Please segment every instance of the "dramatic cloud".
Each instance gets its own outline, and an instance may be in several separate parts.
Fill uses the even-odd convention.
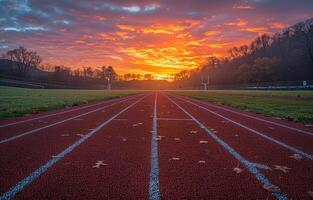
[[[204,63],[210,55],[224,56],[230,47],[248,43],[259,34],[266,33],[273,33],[281,30],[289,25],[313,17],[313,0],[307,0],[217,0],[205,1],[201,0],[145,1],[134,1],[118,0],[104,1],[100,0],[80,1],[76,0],[71,1],[29,0],[0,0],[0,53],[21,46],[37,51],[44,59],[45,63],[66,65],[71,67],[113,65],[119,73],[152,73],[160,77],[185,69],[195,68]]]

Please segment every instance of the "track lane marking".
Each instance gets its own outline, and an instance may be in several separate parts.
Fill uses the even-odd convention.
[[[149,95],[145,95],[145,96],[136,101],[119,112],[109,119],[104,122],[75,142],[68,147],[60,153],[57,155],[53,157],[43,165],[29,175],[14,186],[8,191],[3,194],[0,196],[0,200],[9,200],[13,198],[17,193],[23,190],[26,186],[30,184],[34,181],[51,167],[68,154],[84,142],[91,137],[98,131],[104,127],[112,121],[117,117],[142,100],[148,96]]]
[[[149,188],[149,199],[152,200],[157,200],[161,199],[160,191],[159,186],[159,172],[158,153],[158,148],[157,137],[158,139],[157,132],[157,92],[155,95],[154,105],[153,116],[153,122],[151,142],[151,167],[150,171]]]
[[[86,106],[73,109],[59,112],[51,114],[45,115],[38,117],[33,118],[20,121],[0,125],[0,128],[2,128],[10,126],[27,122],[45,118],[58,115],[67,113],[88,108],[102,104],[106,103],[110,103],[121,99],[110,99],[112,100],[102,101],[101,102],[94,104],[90,105],[86,105]],[[133,98],[133,96],[128,96],[130,97],[125,97],[126,99]]]
[[[264,175],[258,170],[260,169],[264,169],[268,168],[267,166],[249,161],[247,160],[234,149],[216,135],[209,130],[206,126],[198,120],[192,115],[184,109],[173,100],[170,97],[166,96],[169,100],[179,108],[195,122],[210,136],[223,147],[236,159],[252,174],[255,176],[258,181],[264,185],[273,185],[271,181]],[[276,199],[281,200],[288,200],[288,198],[284,192],[280,191],[281,192],[271,192],[272,195],[276,197]]]
[[[28,131],[21,133],[17,133],[17,135],[0,140],[0,144],[6,143],[30,134],[37,132],[50,127],[66,122],[83,116],[96,112],[105,108],[110,107],[119,103],[121,103],[130,99],[128,98],[120,101],[109,104],[91,111],[78,115],[62,120],[45,126],[41,127]]]
[[[264,119],[253,116],[243,113],[239,112],[229,109],[225,108],[215,105],[210,104],[206,102],[202,102],[199,100],[188,98],[184,97],[184,98],[179,97],[175,95],[176,98],[183,99],[188,99],[192,101],[195,101],[199,103],[207,105],[207,106],[211,106],[215,108],[224,110],[230,112],[250,118],[265,122],[278,126],[289,129],[295,131],[303,133],[308,135],[313,136],[313,133],[309,131],[307,131],[292,127],[282,124],[275,122],[274,122]]]
[[[197,104],[191,101],[179,98],[177,98],[181,100],[189,103],[205,110],[215,115],[233,123],[251,132],[268,140],[285,148],[293,152],[301,155],[309,159],[309,160],[313,160],[313,155],[312,155],[294,147],[289,145],[285,143],[268,136],[254,129],[248,127],[244,125],[229,118],[217,113],[214,111],[210,110],[207,108]]]

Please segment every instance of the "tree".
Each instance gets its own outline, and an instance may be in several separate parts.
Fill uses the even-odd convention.
[[[144,74],[144,79],[147,80],[153,80],[153,75],[151,74]]]
[[[116,75],[117,75],[112,66],[107,66],[109,67],[105,68],[105,76],[107,80],[107,89],[110,90],[111,90],[112,85],[112,81],[115,80]]]
[[[303,42],[305,46],[307,52],[311,60],[313,67],[313,21],[309,20],[308,21],[301,23],[298,24],[294,26],[294,32],[299,35],[303,38]]]
[[[16,63],[17,66],[16,71],[16,75],[19,76],[26,77],[30,76],[34,69],[36,69],[42,61],[41,57],[35,52],[34,51],[30,51],[25,48],[21,46],[19,48],[8,51],[4,56],[4,58],[5,58]]]
[[[263,58],[258,58],[254,61],[254,65],[252,67],[252,73],[254,73],[254,80],[253,82],[272,81],[274,80],[273,74],[275,66],[278,62],[279,62],[277,58],[273,58],[261,57]]]
[[[92,77],[94,72],[93,73],[93,69],[90,67],[83,67],[83,73],[84,77]]]
[[[131,74],[129,72],[128,74],[124,74],[124,80],[129,81],[131,78]]]
[[[78,77],[82,74],[81,73],[80,69],[77,69],[73,70],[73,75],[77,77]]]
[[[57,80],[64,81],[65,81],[70,77],[71,73],[71,71],[69,67],[61,66],[55,66],[54,69],[54,73],[53,71],[54,76]]]

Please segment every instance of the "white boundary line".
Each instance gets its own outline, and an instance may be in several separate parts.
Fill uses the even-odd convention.
[[[167,96],[168,99],[179,108],[187,115],[195,121],[199,126],[200,127],[204,129],[209,136],[210,136],[223,147],[236,159],[253,175],[255,176],[258,181],[264,185],[272,185],[272,182],[264,175],[260,172],[258,168],[263,165],[261,165],[256,163],[253,163],[247,160],[234,149],[217,136],[214,134],[198,120],[184,109],[175,102],[170,98]],[[289,198],[281,191],[279,192],[271,192],[272,195],[276,197],[276,199],[281,200],[286,200]]]
[[[110,99],[112,100],[103,101],[90,105],[83,106],[76,108],[59,112],[51,114],[44,115],[37,117],[29,119],[19,121],[6,124],[1,124],[0,127],[1,128],[10,126],[23,123],[32,121],[45,118],[52,116],[54,116],[71,112],[88,108],[102,104],[106,103],[110,103],[121,99]],[[123,99],[128,99],[134,97],[132,96],[128,96]]]
[[[159,182],[159,172],[158,153],[157,133],[157,94],[156,92],[155,97],[154,103],[153,118],[152,136],[151,138],[151,168],[150,172],[149,189],[149,199],[152,200],[157,200],[161,199],[160,195]]]
[[[233,123],[249,131],[266,139],[283,147],[293,152],[301,155],[311,160],[313,160],[313,155],[307,153],[301,150],[291,146],[273,138],[266,135],[254,129],[248,127],[242,124],[215,112],[195,103],[191,101],[179,98],[181,101],[184,101],[196,106],[213,114],[224,119]]]
[[[230,112],[240,115],[250,118],[254,119],[268,123],[281,127],[295,131],[306,134],[312,136],[313,136],[313,133],[308,131],[307,131],[292,127],[282,124],[275,122],[274,122],[257,117],[253,116],[243,113],[235,111],[230,109],[224,108],[220,106],[214,105],[210,103],[206,102],[202,102],[201,100],[184,97],[184,98],[179,97],[175,95],[175,97],[179,98],[180,99],[189,99],[189,100],[198,102],[198,103],[213,107],[215,108],[224,110]]]
[[[91,111],[78,115],[53,123],[46,126],[41,127],[28,131],[22,133],[18,133],[17,135],[0,140],[0,144],[1,144],[12,141],[14,140],[30,134],[37,132],[50,127],[66,122],[80,117],[96,112],[103,109],[123,102],[129,100],[129,98],[128,98],[120,101],[109,104]]]
[[[29,175],[14,186],[8,191],[0,196],[0,200],[9,200],[13,198],[17,193],[21,191],[27,186],[37,179],[37,178],[43,174],[51,167],[68,154],[84,142],[91,137],[98,131],[104,127],[113,120],[120,115],[139,102],[148,96],[146,95],[133,103],[116,114],[112,117],[101,124],[93,130],[71,145],[48,161],[43,165]]]

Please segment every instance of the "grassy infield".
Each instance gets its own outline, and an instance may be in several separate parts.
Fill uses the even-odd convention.
[[[30,89],[7,87],[0,87],[0,119],[21,116],[32,113],[36,113],[40,111],[46,111],[66,107],[84,104],[89,102],[93,102],[110,99],[133,94],[138,93],[138,91],[124,90],[109,91],[101,90],[80,90],[46,89]]]
[[[287,118],[302,122],[313,122],[313,91],[266,91],[232,90],[211,90],[209,91],[172,91],[177,94],[188,96],[194,98],[217,103],[227,105],[241,109],[276,117]],[[36,113],[40,111],[46,111],[64,107],[77,105],[92,102],[120,97],[137,93],[141,91],[121,90],[110,91],[98,90],[57,90],[35,89],[27,89],[7,87],[0,87],[0,119],[21,116],[31,113]]]
[[[260,113],[265,115],[289,119],[306,123],[313,123],[313,91],[269,91],[235,90],[211,90],[206,92],[204,91],[177,91],[174,93],[181,95],[187,96],[198,99],[213,102],[220,104],[227,105],[244,110],[251,111],[256,113]]]

